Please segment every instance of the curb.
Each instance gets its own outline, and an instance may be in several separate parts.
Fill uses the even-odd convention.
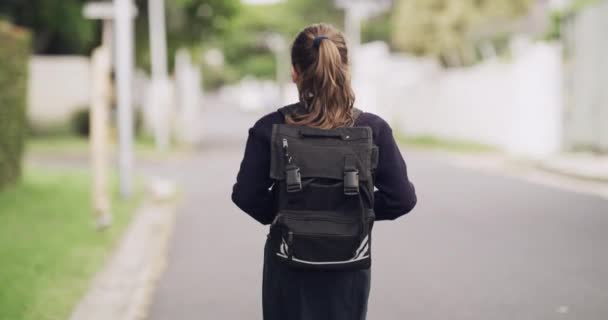
[[[586,173],[579,171],[569,170],[559,166],[552,165],[548,163],[541,163],[536,163],[535,167],[541,170],[552,173],[561,175],[580,180],[599,183],[604,183],[608,184],[608,175],[605,176],[601,175],[595,175]]]
[[[165,267],[169,241],[173,230],[176,213],[176,201],[157,201],[150,199],[146,199],[137,211],[120,244],[104,267],[95,277],[88,291],[73,311],[70,320],[140,320],[145,319],[148,307],[157,282]]]

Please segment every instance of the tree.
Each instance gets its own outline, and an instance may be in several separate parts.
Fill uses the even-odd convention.
[[[290,31],[293,37],[297,31],[309,24],[322,22],[332,24],[339,28],[343,28],[344,14],[342,10],[338,9],[335,5],[335,0],[287,0],[286,5],[289,15],[289,19],[285,22],[291,25]]]
[[[97,38],[96,26],[93,21],[88,20],[82,16],[82,7],[85,0],[1,0],[0,5],[0,16],[17,25],[30,29],[33,33],[33,49],[35,53],[52,54],[86,53]]]
[[[183,47],[188,48],[195,48],[200,46],[205,42],[209,42],[222,36],[227,29],[231,20],[240,11],[240,0],[165,0],[167,27],[168,58],[171,66],[176,50]],[[150,62],[149,47],[148,0],[136,0],[136,4],[140,13],[136,21],[136,39],[137,63],[141,66],[148,67]]]
[[[34,53],[49,54],[87,54],[100,40],[100,32],[99,23],[85,18],[81,10],[88,0],[0,0],[0,17],[4,17],[15,24],[32,30],[34,38]],[[169,52],[173,53],[178,47],[190,47],[199,45],[204,40],[205,36],[210,37],[225,30],[230,20],[238,11],[240,5],[238,0],[165,0],[166,10]],[[148,55],[148,0],[134,0],[139,12],[136,21],[136,46],[139,65],[147,65],[149,60]]]
[[[394,30],[392,37],[393,45],[398,49],[420,55],[429,55],[441,58],[449,65],[454,64],[465,64],[473,59],[475,54],[473,46],[476,39],[474,35],[484,30],[496,28],[498,31],[498,26],[506,23],[527,13],[532,3],[532,0],[461,0],[457,1],[443,0],[398,0],[393,18]]]
[[[218,47],[224,52],[226,65],[222,73],[223,79],[215,82],[216,85],[239,79],[246,75],[251,75],[261,78],[274,78],[276,74],[276,63],[274,55],[268,44],[268,36],[272,34],[280,34],[288,44],[303,27],[312,23],[325,22],[334,24],[339,27],[342,23],[343,15],[341,11],[335,7],[333,1],[321,0],[288,0],[282,3],[265,5],[243,5],[237,15],[228,22],[226,31],[221,37],[216,37],[212,43],[207,42],[206,47]]]
[[[26,132],[27,134],[26,110],[28,67],[28,57],[30,49],[30,34],[26,31],[12,26],[4,21],[0,20],[0,138],[0,189],[17,181],[21,174]]]

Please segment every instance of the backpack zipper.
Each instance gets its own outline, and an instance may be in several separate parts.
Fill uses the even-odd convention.
[[[303,221],[313,221],[318,220],[335,223],[344,224],[358,223],[358,219],[339,218],[335,217],[319,216],[312,216],[302,217],[297,214],[282,213],[276,216],[283,216],[289,219]]]

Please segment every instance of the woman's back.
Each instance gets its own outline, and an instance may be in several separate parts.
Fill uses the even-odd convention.
[[[374,197],[374,210],[376,214],[376,221],[387,220],[393,220],[409,212],[415,205],[417,200],[413,185],[409,181],[406,165],[393,136],[392,130],[388,123],[380,117],[372,113],[362,112],[358,117],[355,123],[356,126],[366,126],[371,128],[373,133],[373,142],[379,149],[379,156],[375,179],[375,185],[378,190]],[[274,218],[272,195],[267,191],[273,183],[269,176],[270,168],[270,142],[273,124],[285,124],[285,117],[277,110],[259,119],[250,130],[243,161],[233,189],[232,199],[240,208],[262,224],[270,224]]]

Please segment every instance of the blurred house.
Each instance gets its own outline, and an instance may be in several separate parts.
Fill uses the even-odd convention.
[[[30,58],[28,94],[28,117],[31,124],[36,128],[48,129],[66,126],[71,116],[78,110],[88,108],[90,97],[90,65],[89,58],[84,56],[53,56],[35,55]]]

